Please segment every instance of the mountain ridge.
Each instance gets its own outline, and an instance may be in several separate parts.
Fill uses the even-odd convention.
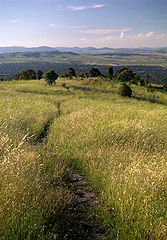
[[[143,48],[113,48],[105,47],[101,48],[89,47],[79,48],[81,47],[47,47],[49,46],[31,47],[31,48],[20,46],[12,46],[10,47],[0,47],[0,54],[7,53],[26,52],[37,52],[50,51],[69,52],[80,53],[91,54],[110,53],[125,53],[144,52],[157,52],[166,53],[167,51],[167,47],[151,48],[147,47]]]

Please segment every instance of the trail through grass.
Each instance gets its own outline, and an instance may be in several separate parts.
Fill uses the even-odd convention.
[[[70,204],[72,197],[65,183],[67,165],[84,174],[90,184],[92,190],[96,192],[101,203],[101,208],[98,213],[104,226],[108,228],[108,234],[111,239],[167,239],[167,212],[166,208],[167,194],[167,138],[166,125],[167,113],[166,109],[167,101],[167,94],[160,92],[150,93],[144,88],[133,85],[133,98],[122,98],[117,95],[118,84],[99,81],[77,80],[65,80],[66,85],[70,87],[70,93],[65,89],[61,87],[61,80],[58,80],[56,86],[49,87],[42,81],[24,81],[18,82],[0,83],[1,127],[1,146],[0,165],[1,169],[0,184],[1,197],[0,202],[1,211],[0,216],[0,233],[3,239],[53,239],[53,235],[56,239],[65,239],[65,235],[61,235],[59,221]],[[47,138],[43,141],[37,141],[44,137],[49,123],[50,127]]]

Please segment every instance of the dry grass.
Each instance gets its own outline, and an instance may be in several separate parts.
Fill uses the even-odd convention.
[[[97,85],[87,81],[66,80],[66,84],[70,87],[71,95],[61,87],[61,82],[50,88],[42,81],[36,81],[13,83],[1,83],[2,89],[0,98],[1,112],[0,122],[2,123],[0,141],[1,145],[0,164],[1,171],[0,182],[0,228],[2,239],[53,239],[53,232],[46,232],[47,220],[52,215],[59,215],[59,211],[67,206],[71,198],[69,193],[63,185],[64,169],[69,164],[85,173],[90,182],[92,187],[98,194],[103,207],[100,214],[105,224],[108,228],[111,239],[167,239],[167,212],[166,208],[167,194],[167,172],[167,142],[166,123],[167,115],[166,111],[167,95],[161,92],[149,93],[143,88],[133,86],[133,99],[123,98],[116,95],[117,84],[102,83]],[[48,121],[53,121],[49,132],[48,143],[38,143],[34,141],[35,137],[40,135]],[[60,104],[60,113],[57,112],[57,104]],[[54,233],[56,233],[56,224]]]

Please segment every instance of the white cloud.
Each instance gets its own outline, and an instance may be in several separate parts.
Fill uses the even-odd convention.
[[[112,33],[119,33],[123,34],[124,32],[128,32],[131,30],[128,28],[124,28],[126,29],[97,29],[83,30],[79,31],[82,33],[91,34],[95,34],[100,35]]]
[[[124,38],[124,34],[125,36],[124,32],[121,32],[120,37],[121,40],[125,39]]]
[[[87,39],[85,38],[80,38],[80,41],[85,41]]]
[[[86,26],[83,25],[81,26],[70,26],[67,28],[72,29],[84,29],[90,27],[90,25],[84,25]]]
[[[15,19],[7,21],[10,23],[18,23],[19,21]]]
[[[91,9],[101,8],[107,6],[104,4],[96,4],[92,5],[88,5],[74,6],[68,6],[69,9],[73,11],[78,11],[82,10]]]
[[[145,34],[144,33],[140,33],[136,35],[132,35],[127,37],[129,39],[138,39],[139,40],[144,39],[148,39],[153,37],[154,36],[154,32],[149,32]]]
[[[54,27],[52,28],[56,27],[56,24],[49,24],[49,27]]]
[[[153,36],[154,34],[154,32],[150,32],[146,34],[145,37],[149,38]]]

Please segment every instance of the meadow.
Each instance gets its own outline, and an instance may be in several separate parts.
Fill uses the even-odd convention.
[[[92,79],[63,79],[70,91],[62,87],[62,80],[58,79],[55,85],[49,87],[43,80],[0,82],[0,89],[0,140],[1,144],[0,161],[0,239],[68,239],[68,232],[61,234],[60,219],[64,218],[64,209],[68,208],[72,197],[66,182],[67,168],[71,168],[83,174],[87,180],[91,188],[97,195],[101,206],[97,213],[102,225],[106,231],[108,239],[153,239],[158,240],[167,238],[167,211],[166,207],[167,197],[167,134],[166,130],[167,116],[167,93],[158,91],[150,92],[144,87],[132,85],[132,98],[122,97],[117,94],[119,83],[105,81],[100,78],[97,82]]]

